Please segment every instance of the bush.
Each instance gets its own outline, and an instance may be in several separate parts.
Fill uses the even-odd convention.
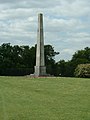
[[[83,77],[86,78],[84,77],[90,78],[90,64],[79,64],[75,70],[75,76],[78,77]]]

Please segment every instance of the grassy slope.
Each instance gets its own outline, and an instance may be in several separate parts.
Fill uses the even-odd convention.
[[[37,78],[17,77],[0,77],[0,120],[90,120],[90,79],[85,79],[67,78]]]

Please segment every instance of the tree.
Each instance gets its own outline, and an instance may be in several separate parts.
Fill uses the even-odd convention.
[[[2,46],[0,46],[0,64],[1,62],[0,67],[1,68],[11,67],[12,64],[13,66],[12,58],[12,54],[13,56],[12,51],[12,45],[11,47],[10,43],[8,43],[4,44],[6,43],[2,44]],[[8,63],[8,64],[7,65],[7,63]]]
[[[63,60],[61,60],[57,63],[58,73],[61,73],[61,76],[66,76],[67,78],[67,76],[71,77],[74,76],[74,72],[76,67],[77,67],[77,65],[81,64],[85,64],[90,63],[90,48],[88,47],[87,47],[83,50],[78,50],[77,53],[76,51],[72,57],[72,59],[66,62]]]
[[[65,60],[61,60],[58,62],[57,63],[58,72],[57,70],[57,76],[65,76],[66,67],[66,63]]]
[[[72,61],[71,59],[73,69],[72,70],[74,76],[75,67],[76,69],[77,65],[81,64],[85,64],[90,63],[90,48],[87,47],[83,50],[79,50],[76,52],[75,53],[72,58]]]
[[[5,43],[1,45],[0,48],[0,75],[21,75],[30,74],[34,72],[35,61],[36,55],[36,44],[35,47],[31,47],[31,48],[28,46],[21,46],[17,45],[11,46],[10,43]],[[53,74],[54,74],[55,63],[54,56],[58,54],[58,52],[55,52],[53,47],[50,45],[46,45],[45,48],[45,59],[48,73]]]
[[[58,56],[59,52],[55,52],[54,49],[55,48],[50,45],[46,45],[44,46],[45,52],[45,61],[47,70],[47,74],[48,73],[52,75],[55,75],[56,73],[56,66],[55,59],[54,59],[57,54]]]
[[[88,63],[90,62],[90,48],[88,47],[87,47],[83,50],[79,50],[76,52],[75,53],[72,58],[72,61],[77,61],[77,60],[81,62]]]

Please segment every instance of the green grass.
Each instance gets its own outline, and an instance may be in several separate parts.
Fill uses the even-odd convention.
[[[0,120],[90,120],[90,79],[72,78],[38,78],[20,77],[0,77]]]

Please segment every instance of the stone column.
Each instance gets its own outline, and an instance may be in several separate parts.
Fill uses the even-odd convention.
[[[46,76],[46,70],[44,56],[44,40],[43,27],[43,14],[39,13],[41,14],[38,14],[38,24],[37,37],[37,43],[36,56],[36,62],[35,71],[34,75],[38,77],[39,76]]]

